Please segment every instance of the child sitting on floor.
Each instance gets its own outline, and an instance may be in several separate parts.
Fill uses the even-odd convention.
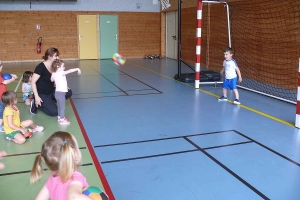
[[[22,82],[23,82],[22,87],[23,96],[23,100],[25,104],[25,105],[29,106],[31,103],[32,99],[29,98],[30,91],[31,93],[32,91],[31,80],[33,73],[34,72],[29,71],[25,71],[23,75]]]
[[[6,106],[3,113],[3,122],[7,140],[11,140],[17,144],[21,144],[25,143],[27,137],[31,137],[32,133],[39,131],[37,132],[40,132],[44,130],[43,126],[39,126],[35,125],[33,121],[31,120],[20,121],[20,113],[16,105],[17,103],[17,96],[15,92],[9,91],[7,91],[3,93],[2,98],[2,102],[7,105]],[[31,134],[26,128],[29,127],[33,130]]]

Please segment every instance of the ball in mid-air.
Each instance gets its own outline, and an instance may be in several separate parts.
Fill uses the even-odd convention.
[[[115,53],[112,57],[113,60],[116,65],[124,65],[126,61],[126,60],[123,56],[118,53]]]

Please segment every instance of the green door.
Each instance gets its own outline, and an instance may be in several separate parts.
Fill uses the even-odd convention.
[[[118,16],[116,15],[100,15],[100,59],[111,59],[113,54],[118,52]]]

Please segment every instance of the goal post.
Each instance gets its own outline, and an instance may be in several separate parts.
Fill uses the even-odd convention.
[[[202,7],[203,3],[221,3],[225,5],[223,6],[226,6],[227,21],[228,37],[228,46],[231,47],[231,36],[230,27],[229,8],[227,2],[223,1],[206,1],[198,0],[197,5],[197,19],[196,38],[196,54],[195,73],[195,89],[198,89],[200,86],[200,81],[201,59],[201,42],[202,22]],[[215,82],[211,82],[214,84],[215,84]]]

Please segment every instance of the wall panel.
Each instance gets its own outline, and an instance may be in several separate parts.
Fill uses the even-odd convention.
[[[119,17],[119,52],[126,57],[142,57],[146,54],[160,54],[161,43],[160,42],[161,30],[160,13],[148,12],[95,12],[59,11],[0,11],[0,24],[4,24],[0,30],[0,58],[6,61],[40,60],[43,54],[36,54],[36,45],[38,37],[43,37],[42,53],[49,47],[56,47],[60,49],[62,59],[78,59],[77,15],[90,14],[117,14]],[[36,24],[40,24],[41,30],[36,30]]]

